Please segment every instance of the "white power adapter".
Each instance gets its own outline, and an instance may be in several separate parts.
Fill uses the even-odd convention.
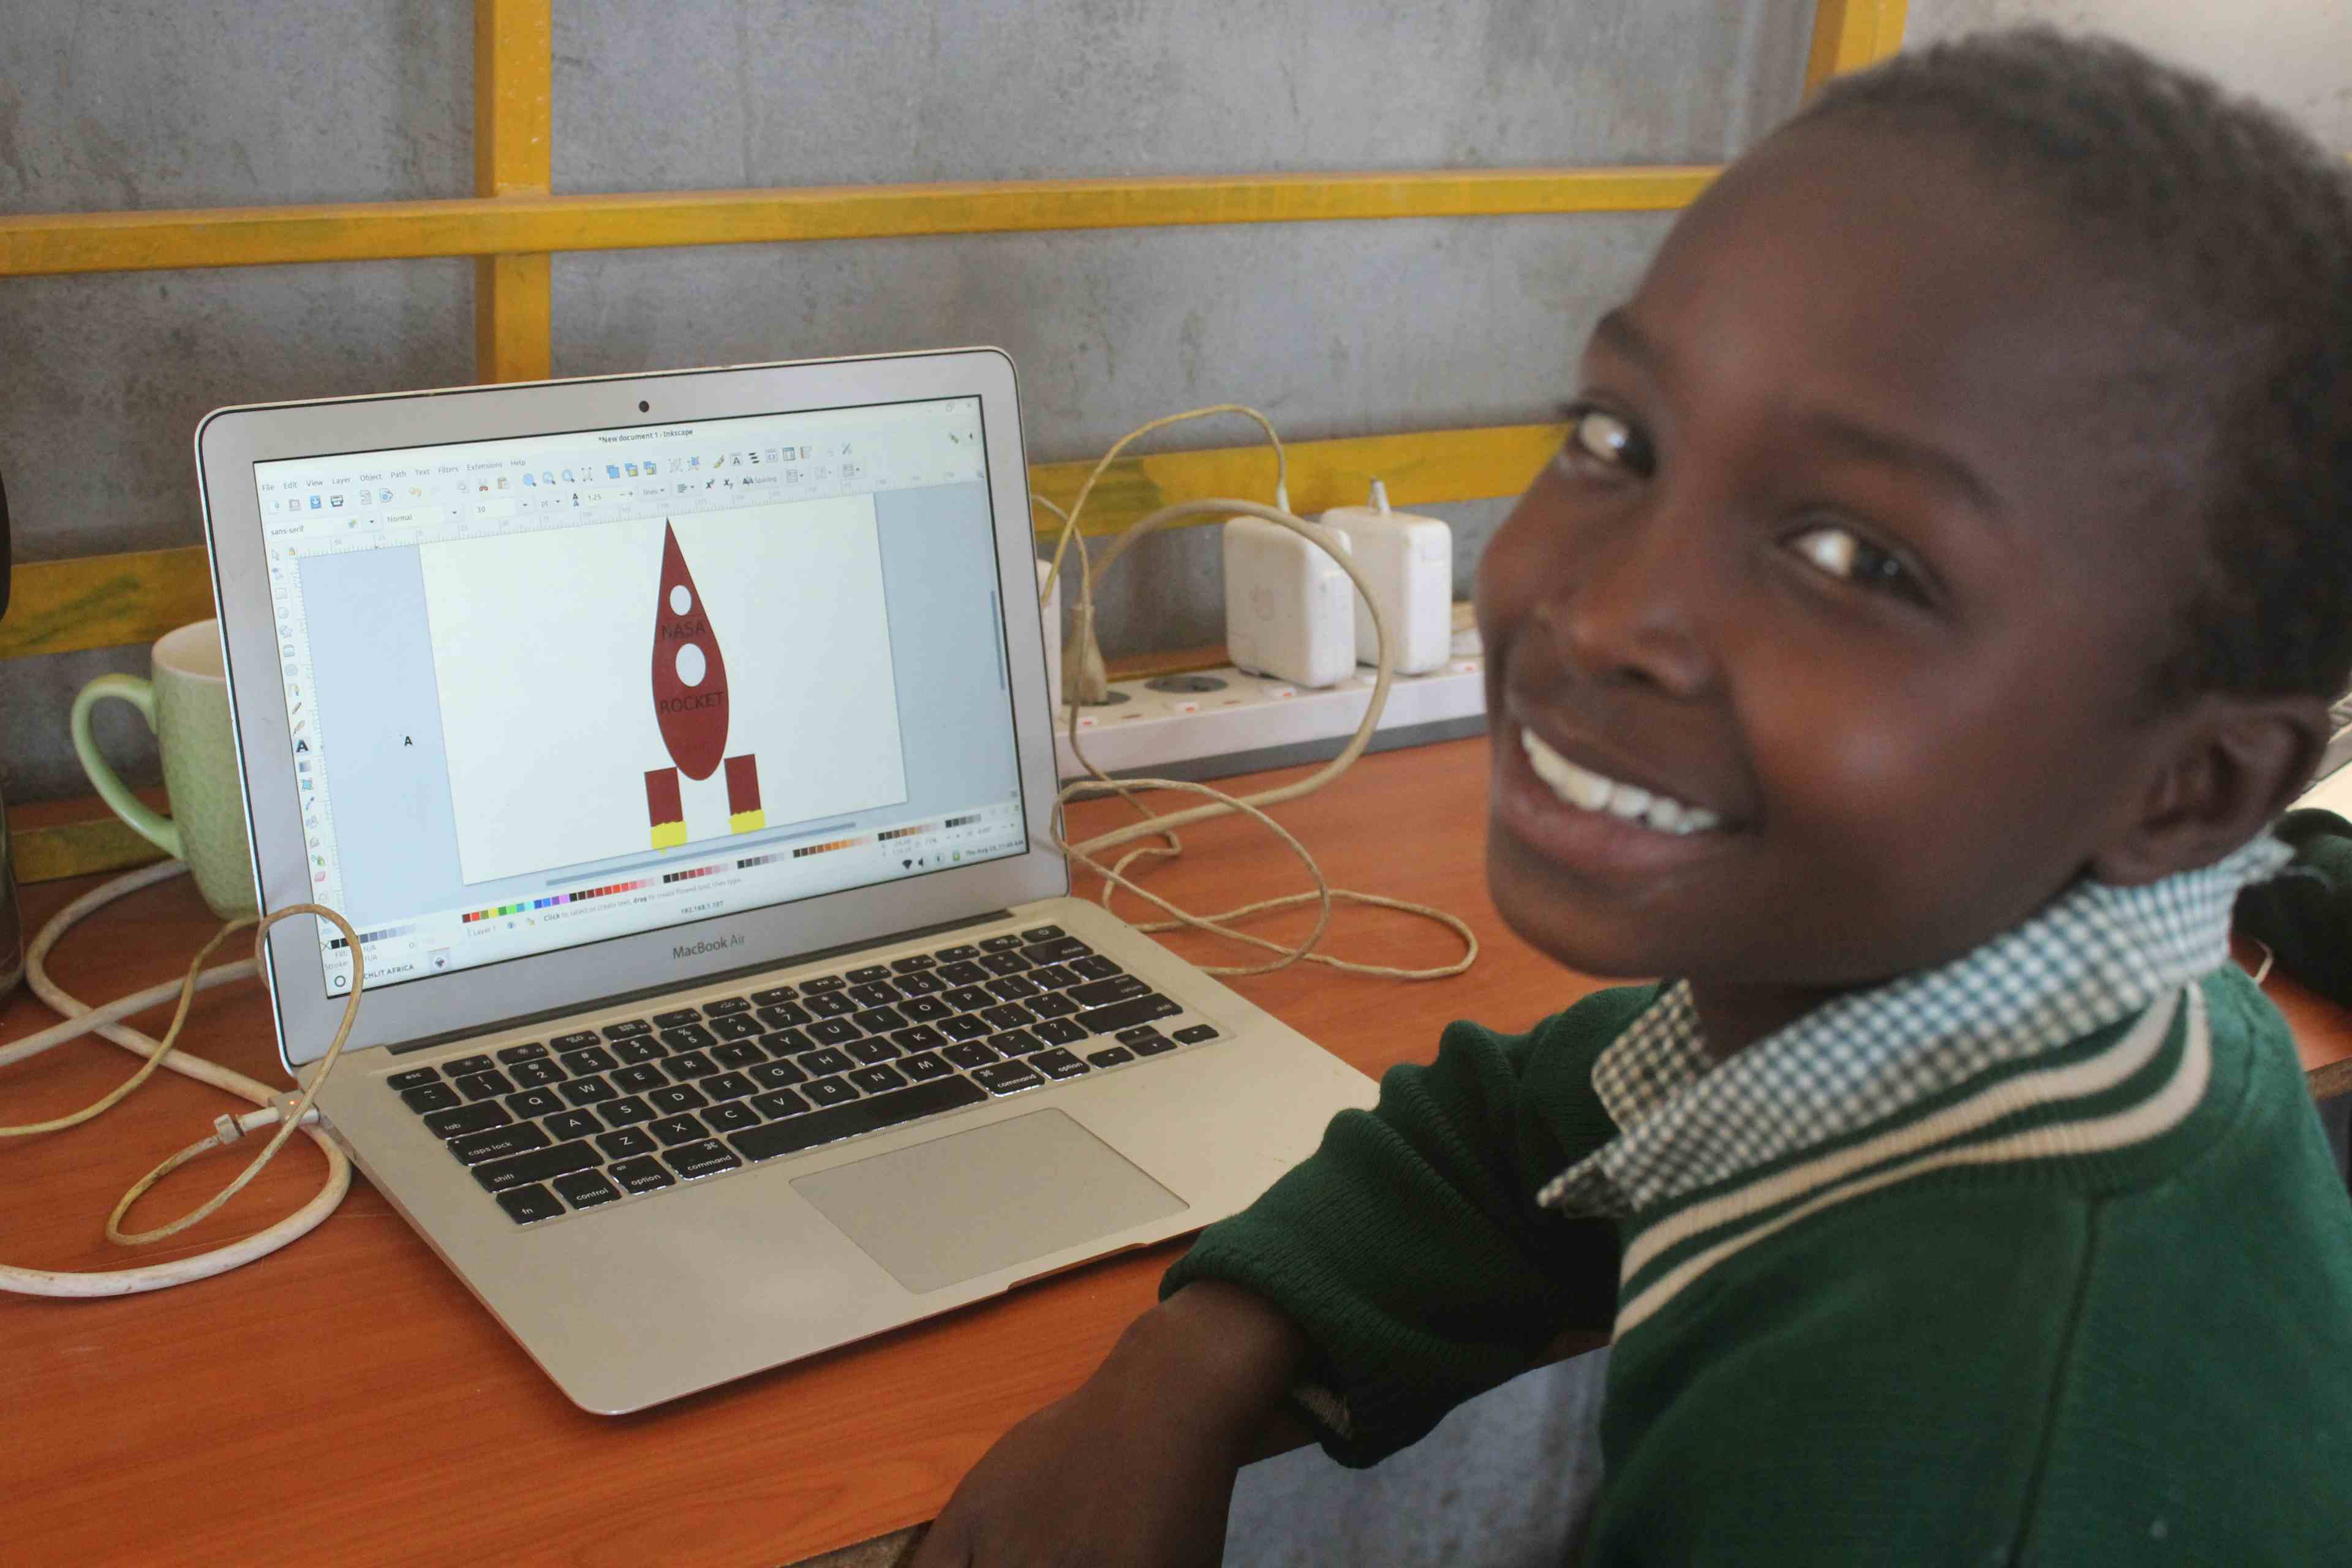
[[[1392,670],[1399,675],[1424,674],[1444,667],[1451,655],[1452,545],[1450,526],[1442,520],[1391,510],[1383,483],[1375,479],[1367,506],[1333,508],[1321,514],[1320,523],[1347,540],[1349,554],[1373,592],[1391,639]],[[1360,596],[1352,596],[1356,658],[1369,665],[1378,658],[1378,642],[1370,610]]]
[[[1345,570],[1324,551],[1285,527],[1254,518],[1234,518],[1223,524],[1223,556],[1228,652],[1233,664],[1248,673],[1271,676],[1307,688],[1329,687],[1352,673],[1355,665],[1354,587]]]

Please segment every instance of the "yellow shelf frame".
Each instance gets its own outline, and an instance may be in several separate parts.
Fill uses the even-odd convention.
[[[476,258],[476,372],[482,382],[541,379],[551,374],[551,253],[565,251],[1122,227],[1669,210],[1689,204],[1718,171],[1707,166],[1436,170],[990,182],[581,195],[551,194],[552,0],[475,0],[476,195],[442,200],[0,216],[0,278],[456,257]],[[0,659],[139,643],[213,609],[204,551],[190,547],[17,564],[11,613],[0,626]],[[1517,494],[1559,438],[1557,426],[1420,431],[1293,446],[1293,503],[1309,511],[1355,498],[1376,472],[1404,505]],[[1109,532],[1170,500],[1265,489],[1264,450],[1244,447],[1134,458],[1114,468],[1090,504],[1088,532]],[[1806,89],[1900,48],[1906,0],[1817,0],[1808,54]],[[18,829],[12,837],[20,874],[29,880],[104,870],[153,858],[146,844],[111,818]],[[1032,468],[1039,492],[1066,501],[1087,466],[1070,462]]]

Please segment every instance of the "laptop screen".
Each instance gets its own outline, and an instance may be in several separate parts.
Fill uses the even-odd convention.
[[[341,910],[360,932],[369,989],[1023,852],[1026,837],[979,398],[961,397],[316,457],[254,464],[304,839],[315,900]],[[348,991],[353,964],[341,935],[320,922],[323,984],[331,996]]]

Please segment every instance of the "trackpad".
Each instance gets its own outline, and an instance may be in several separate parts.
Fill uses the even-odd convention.
[[[929,1292],[1181,1212],[1190,1206],[1061,1110],[1045,1110],[796,1179],[793,1187],[910,1291]]]

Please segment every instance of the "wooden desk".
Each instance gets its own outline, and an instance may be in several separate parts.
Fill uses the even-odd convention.
[[[973,1309],[635,1416],[604,1420],[573,1409],[363,1181],[327,1225],[285,1251],[223,1278],[157,1294],[89,1303],[0,1297],[0,1399],[10,1446],[5,1557],[29,1563],[485,1561],[773,1564],[873,1542],[840,1563],[889,1563],[897,1545],[876,1541],[933,1515],[969,1466],[1017,1418],[1075,1387],[1153,1294],[1177,1243],[1092,1266]],[[1344,977],[1302,967],[1240,984],[1248,994],[1369,1073],[1430,1055],[1441,1025],[1458,1015],[1521,1026],[1591,990],[1510,936],[1486,899],[1481,862],[1486,742],[1467,741],[1370,757],[1330,791],[1277,814],[1304,835],[1339,885],[1398,894],[1456,910],[1478,931],[1486,954],[1467,977],[1424,985]],[[54,1269],[122,1266],[100,1226],[122,1188],[165,1153],[201,1134],[226,1099],[167,1073],[95,1125],[0,1149],[0,1257]],[[210,923],[184,879],[139,894],[66,942],[51,969],[77,994],[98,1001],[177,973]],[[1188,833],[1185,860],[1153,873],[1154,886],[1193,908],[1224,908],[1234,889],[1305,885],[1262,830],[1226,822]],[[0,1118],[24,1121],[80,1105],[126,1072],[131,1058],[100,1043],[72,1046],[0,1076]],[[278,1082],[259,990],[248,984],[204,998],[187,1037],[196,1051]],[[257,1228],[310,1194],[321,1162],[299,1138],[268,1173],[175,1248],[198,1251]],[[1355,910],[1338,917],[1336,952],[1399,965],[1451,959],[1446,934],[1402,915]],[[2273,978],[2315,1077],[2352,1089],[2352,1017]],[[232,1168],[224,1158],[176,1177],[134,1217],[155,1224],[211,1192]],[[46,1011],[21,995],[0,1011],[0,1038],[18,1037],[47,1021]],[[28,888],[25,913],[35,928],[87,882]],[[1116,802],[1081,808],[1080,831],[1120,819]],[[1187,936],[1173,945],[1214,963],[1213,946]]]

